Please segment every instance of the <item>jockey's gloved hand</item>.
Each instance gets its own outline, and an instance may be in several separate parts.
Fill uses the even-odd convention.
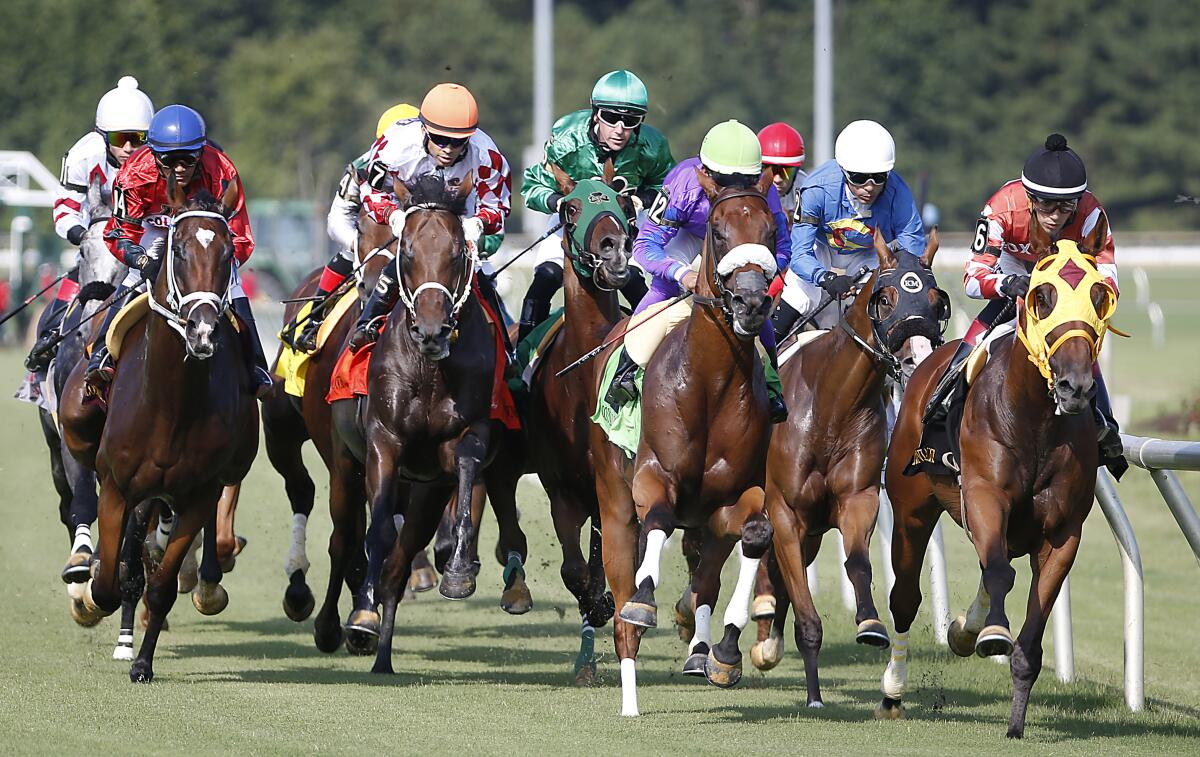
[[[1027,274],[1011,274],[1003,278],[999,286],[999,290],[1002,295],[1011,299],[1024,298],[1027,294],[1031,277]]]
[[[396,209],[391,214],[388,220],[389,227],[393,235],[398,240],[403,239],[404,229],[407,214],[406,210]]]
[[[124,248],[124,261],[128,266],[141,272],[143,280],[152,281],[156,278],[159,265],[159,260],[152,256],[140,245],[130,244]]]
[[[853,279],[847,275],[841,275],[837,274],[832,271],[825,271],[818,280],[817,284],[829,294],[833,299],[840,299],[848,294],[854,283]]]
[[[83,225],[76,225],[67,231],[67,239],[69,243],[76,246],[80,245],[87,230]]]
[[[477,244],[483,234],[484,226],[482,219],[475,217],[469,217],[462,220],[462,225],[465,239],[470,244]]]

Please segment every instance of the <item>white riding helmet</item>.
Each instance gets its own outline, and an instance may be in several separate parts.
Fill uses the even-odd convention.
[[[835,145],[835,161],[845,171],[865,173],[878,173],[891,171],[895,163],[895,143],[889,132],[878,123],[870,120],[860,120],[849,123],[838,135]]]
[[[133,76],[123,76],[118,82],[117,87],[107,92],[99,101],[96,111],[96,127],[103,131],[147,131],[155,111],[153,104],[149,97],[138,88],[138,81]]]

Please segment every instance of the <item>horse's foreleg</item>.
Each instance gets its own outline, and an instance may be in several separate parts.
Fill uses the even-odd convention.
[[[562,551],[563,560],[560,570],[560,575],[565,586],[576,599],[579,613],[581,617],[580,648],[575,660],[573,673],[576,685],[590,685],[594,680],[596,668],[594,651],[595,627],[591,622],[590,614],[594,598],[592,592],[589,562],[584,559],[580,543],[581,531],[587,516],[579,509],[575,498],[555,487],[551,487],[547,492],[551,505],[552,522]],[[593,539],[593,551],[598,551]]]
[[[963,496],[964,506],[964,522],[968,525],[982,568],[982,582],[991,603],[984,626],[975,641],[975,653],[980,656],[1010,655],[1014,646],[1005,609],[1005,598],[1014,585],[1015,571],[1010,564],[1007,541],[1008,518],[1011,508],[1011,500],[1002,490],[990,482],[979,478],[964,480]]]
[[[476,478],[487,452],[489,433],[485,427],[465,433],[455,446],[454,453],[458,476],[458,485],[454,529],[454,544],[453,551],[443,573],[439,591],[444,597],[457,600],[467,598],[474,593],[476,586],[475,573],[470,555],[474,532],[472,517],[472,496]]]
[[[1007,736],[1014,739],[1023,737],[1030,692],[1041,671],[1043,656],[1043,638],[1046,624],[1062,585],[1068,574],[1078,550],[1082,524],[1081,520],[1070,524],[1052,537],[1046,539],[1038,553],[1030,556],[1032,578],[1025,620],[1012,654],[1011,669],[1014,689],[1011,715]]]
[[[688,645],[689,654],[683,666],[684,675],[704,676],[712,648],[711,616],[720,592],[722,568],[737,543],[736,538],[720,537],[705,533],[700,547],[697,551],[696,567],[692,576],[689,590],[694,589],[693,633]]]
[[[72,537],[71,555],[62,574],[63,579],[73,583],[86,581],[90,573],[89,562],[94,549],[91,537],[91,527],[97,517],[97,484],[95,472],[75,460],[67,452],[60,465],[67,482],[69,497],[64,520]]]
[[[633,495],[643,527],[645,551],[634,578],[636,591],[629,601],[620,606],[620,618],[628,623],[645,628],[652,628],[657,626],[657,607],[654,594],[660,582],[661,555],[666,541],[675,528],[675,517],[667,490],[657,471],[649,465],[640,469],[634,476]]]
[[[606,577],[613,594],[615,607],[623,607],[633,595],[639,528],[632,496],[623,479],[617,463],[606,458],[611,455],[623,455],[613,447],[596,456],[596,484],[602,519],[603,564]],[[636,661],[642,629],[617,617],[613,622],[614,643],[620,667],[622,694],[621,716],[639,716],[636,687]],[[592,431],[593,449],[596,444],[608,444],[607,439],[600,439],[598,432]]]
[[[764,568],[768,573],[774,602],[772,615],[758,622],[758,638],[751,651],[751,659],[755,667],[761,671],[771,670],[782,660],[784,649],[784,634],[790,601],[774,550],[771,550],[760,566],[760,577]]]
[[[146,501],[133,508],[127,527],[122,548],[122,562],[120,570],[120,583],[122,599],[121,608],[122,613],[117,642],[112,656],[115,661],[131,661],[133,657],[134,628],[137,605],[143,595],[146,584],[142,558],[142,545],[151,508],[151,501]]]
[[[857,625],[856,636],[857,643],[884,649],[890,645],[889,633],[880,619],[871,593],[872,567],[870,561],[870,543],[878,515],[879,499],[879,488],[875,486],[839,498],[836,524],[840,532],[847,557],[844,566],[855,593],[857,606],[855,620]]]
[[[727,538],[738,538],[739,576],[723,617],[724,633],[722,640],[713,648],[706,663],[705,674],[709,681],[719,686],[728,687],[735,685],[741,680],[742,658],[739,647],[740,634],[749,620],[749,607],[754,583],[762,559],[771,547],[773,530],[763,511],[764,492],[760,487],[755,487],[745,491],[732,508],[721,508],[710,522],[715,528],[720,521],[719,528]]]
[[[695,635],[696,625],[695,617],[696,605],[696,594],[693,588],[696,572],[700,564],[704,537],[702,529],[684,529],[681,540],[681,548],[688,570],[687,580],[675,605],[675,613],[674,622],[681,641],[688,642]]]
[[[284,566],[285,576],[289,583],[283,601],[285,614],[295,622],[304,621],[311,613],[316,600],[305,578],[310,566],[306,551],[306,527],[315,501],[315,485],[303,461],[302,447],[308,435],[302,416],[294,411],[289,399],[272,396],[262,403],[262,419],[265,447],[271,464],[284,480],[285,490],[292,512],[291,542]]]
[[[220,564],[220,569],[224,574],[233,571],[236,557],[244,543],[239,544],[239,539],[235,531],[235,516],[240,494],[241,483],[225,486],[219,499],[216,517],[216,555]]]
[[[180,567],[198,532],[214,511],[219,490],[214,490],[207,496],[197,496],[186,502],[176,502],[175,522],[162,559],[157,571],[150,577],[146,593],[149,618],[146,631],[136,659],[130,669],[130,680],[136,683],[149,683],[153,678],[153,658],[158,638],[166,618],[176,599],[178,575]]]
[[[220,614],[228,604],[229,599],[227,591],[220,584],[223,574],[220,560],[218,556],[219,503],[203,530],[203,550],[198,573],[198,582],[191,594],[193,604],[200,613],[206,615]]]
[[[353,595],[354,605],[344,629],[347,649],[352,654],[369,654],[375,651],[379,626],[379,616],[376,610],[375,586],[384,559],[394,544],[396,530],[393,518],[397,485],[394,473],[394,458],[385,443],[372,451],[365,483],[375,495],[372,501],[370,527],[365,529],[364,476],[350,450],[344,446],[335,449],[330,474],[330,492],[329,509],[333,527],[329,540],[330,573],[323,603],[314,621],[314,641],[321,651],[334,652],[342,642],[343,630],[338,621],[338,602],[343,582],[351,584],[348,574],[356,560],[361,563],[364,542],[366,546],[366,567]]]
[[[121,599],[118,585],[121,548],[130,510],[123,495],[109,478],[102,488],[99,504],[100,566],[95,578],[88,581],[81,601],[88,616],[107,616],[120,606]]]
[[[786,501],[780,491],[772,489],[767,492],[766,505],[774,531],[773,539],[776,556],[788,595],[795,608],[795,635],[797,646],[804,660],[807,694],[808,707],[823,707],[820,691],[817,658],[822,642],[822,628],[820,618],[815,608],[808,585],[805,542],[808,537],[807,526]]]
[[[528,546],[526,537],[520,526],[516,501],[516,491],[519,480],[519,470],[514,467],[497,468],[498,460],[485,472],[487,494],[498,525],[497,557],[504,567],[504,589],[501,600],[502,609],[511,614],[524,614],[532,609],[533,601],[526,581],[525,566],[528,556]],[[578,545],[578,527],[574,539]]]

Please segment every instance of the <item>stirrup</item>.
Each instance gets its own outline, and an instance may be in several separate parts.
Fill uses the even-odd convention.
[[[605,401],[615,410],[628,403],[637,400],[639,393],[635,381],[637,363],[631,358],[626,350],[622,347],[622,353],[611,383],[605,395]]]
[[[769,395],[769,411],[770,423],[775,424],[779,424],[785,422],[788,417],[788,410],[783,397],[776,395]]]
[[[56,328],[42,333],[35,342],[24,362],[25,367],[31,372],[37,373],[46,369],[53,358],[56,351],[57,344],[55,341],[58,336],[58,329]]]
[[[316,350],[317,344],[318,333],[324,319],[310,315],[304,326],[300,329],[299,334],[294,337],[293,344],[295,350],[302,352],[310,353]]]

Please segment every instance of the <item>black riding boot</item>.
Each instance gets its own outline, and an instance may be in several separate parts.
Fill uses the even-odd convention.
[[[365,305],[348,342],[351,352],[357,352],[364,347],[375,342],[388,315],[395,306],[399,298],[399,290],[396,265],[395,260],[381,272],[376,286]]]
[[[56,341],[59,335],[62,318],[70,303],[66,301],[55,299],[43,310],[38,323],[38,336],[30,352],[23,363],[28,370],[35,373],[46,369],[55,353]]]
[[[943,419],[947,416],[953,397],[953,390],[958,384],[958,378],[961,372],[955,369],[966,358],[974,347],[965,341],[961,341],[928,401],[923,418],[925,423],[935,422]]]
[[[496,289],[492,278],[482,273],[478,275],[479,290],[488,305],[501,321],[497,326],[501,333],[510,364],[515,362],[515,356],[514,345],[510,342],[507,325],[504,321],[505,313],[503,303]]]
[[[1113,415],[1109,396],[1102,375],[1097,372],[1094,380],[1091,404],[1098,431],[1098,440],[1102,465],[1106,465],[1118,480],[1129,467],[1123,456],[1123,444],[1121,440],[1119,427]]]
[[[615,410],[619,410],[621,406],[638,398],[639,394],[635,381],[636,373],[638,366],[629,354],[626,348],[622,346],[617,367],[604,399]]]
[[[785,301],[781,299],[776,303],[774,311],[771,317],[774,329],[777,339],[781,342],[790,335],[792,329],[800,317],[800,313]]]
[[[770,423],[777,424],[787,421],[788,416],[788,410],[782,392],[782,387],[779,378],[779,363],[777,346],[768,347],[764,344],[764,349],[767,354],[770,369],[774,372],[774,380],[768,382],[768,392]]]
[[[620,290],[623,295],[630,306],[631,310],[635,310],[641,301],[649,291],[645,280],[645,276],[641,269],[635,266],[630,266],[631,275],[629,280]]]
[[[524,340],[534,328],[548,317],[552,298],[562,286],[563,278],[563,268],[559,265],[547,262],[541,264],[535,269],[534,276],[522,305],[521,320],[519,325],[518,342]]]
[[[322,272],[321,283],[327,285],[328,289],[319,285],[313,296],[313,306],[299,334],[295,339],[294,348],[303,352],[311,352],[316,349],[318,332],[329,312],[336,303],[329,300],[329,293],[339,287],[353,270],[353,261],[337,252]]]
[[[115,371],[109,360],[109,353],[106,342],[106,338],[112,323],[120,309],[125,305],[128,295],[133,292],[133,288],[121,284],[114,294],[111,306],[107,310],[105,317],[92,345],[92,350],[85,375],[85,382],[98,390],[103,388],[111,383]]]
[[[250,393],[259,399],[264,398],[274,383],[258,333],[248,298],[242,297],[233,300],[231,304],[233,312],[241,322],[242,327],[241,336],[246,367],[250,382]]]

